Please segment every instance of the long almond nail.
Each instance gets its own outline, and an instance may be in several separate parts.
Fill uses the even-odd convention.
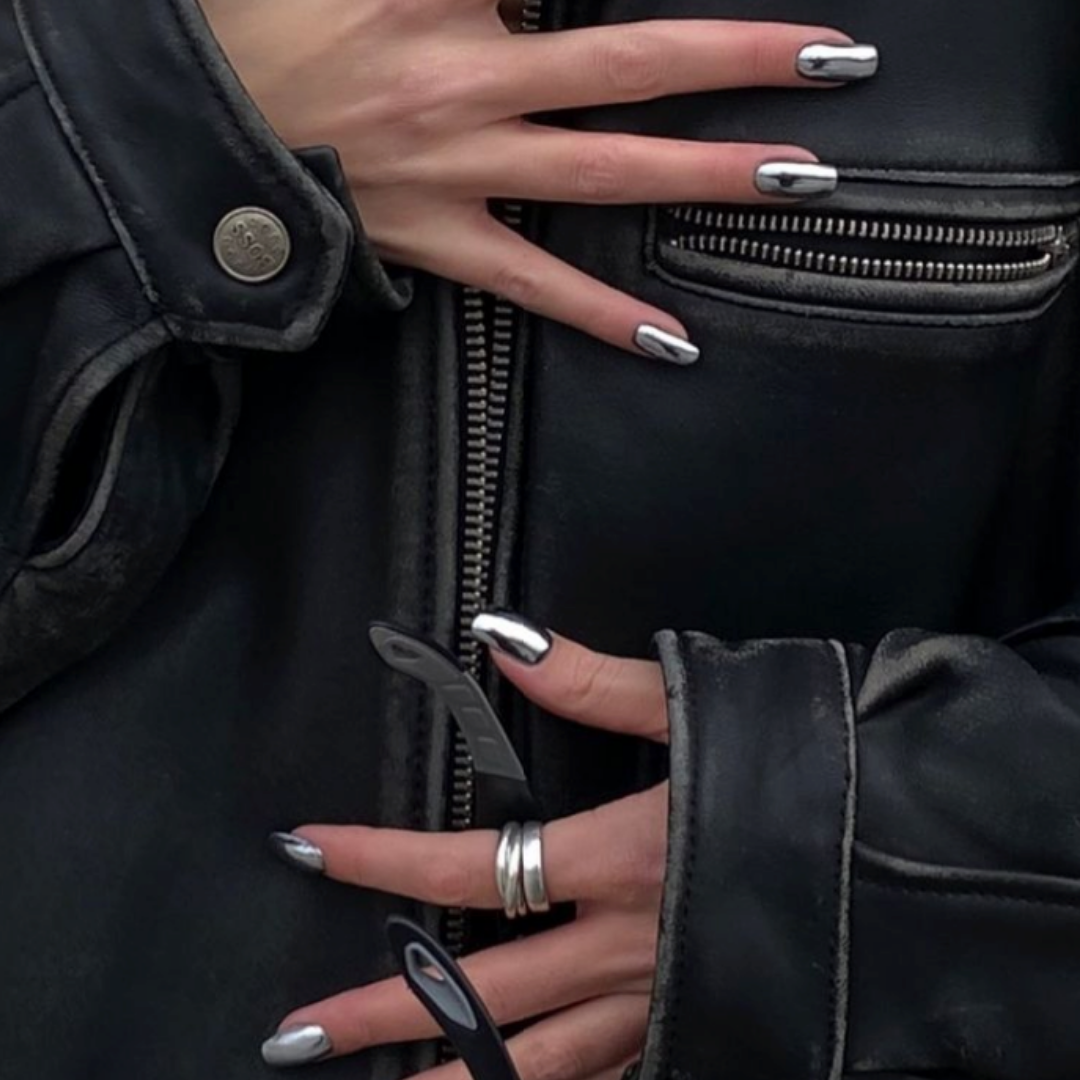
[[[838,82],[849,82],[867,79],[877,74],[880,61],[878,49],[874,45],[813,43],[806,46],[799,52],[796,64],[797,72],[807,79]]]
[[[266,1064],[277,1067],[292,1067],[316,1062],[331,1054],[333,1049],[330,1039],[324,1029],[317,1025],[299,1025],[283,1029],[263,1043],[261,1050],[262,1057]]]
[[[325,861],[322,850],[309,841],[297,835],[281,832],[270,835],[269,840],[272,850],[288,865],[303,872],[311,874],[322,874],[325,870]]]
[[[700,350],[688,340],[649,324],[642,324],[636,330],[634,336],[634,344],[649,356],[680,366],[690,366],[700,359]]]
[[[504,611],[492,611],[478,614],[471,624],[471,632],[477,640],[506,655],[530,666],[536,666],[547,656],[554,644],[549,632],[519,615]]]
[[[755,178],[756,187],[761,194],[778,195],[793,198],[806,198],[831,194],[837,189],[839,181],[839,171],[832,166],[808,162],[786,162],[776,161],[763,163],[757,170]]]

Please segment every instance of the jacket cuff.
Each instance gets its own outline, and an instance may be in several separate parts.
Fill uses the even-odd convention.
[[[164,0],[120,6],[74,0],[14,0],[27,52],[56,119],[97,193],[149,299],[175,336],[188,340],[249,348],[302,349],[314,342],[344,284],[353,236],[348,214],[274,134],[253,105],[217,45],[195,0]],[[231,211],[252,207],[269,211],[283,223],[292,249],[282,271],[271,280],[256,285],[232,278],[215,257],[214,231]]]
[[[844,1059],[848,989],[850,897],[855,808],[854,716],[846,652],[837,642],[791,640],[728,645],[701,635],[663,632],[656,641],[668,688],[671,735],[670,837],[654,1003],[641,1080],[686,1076],[768,1077],[772,1080],[823,1080],[840,1077]]]

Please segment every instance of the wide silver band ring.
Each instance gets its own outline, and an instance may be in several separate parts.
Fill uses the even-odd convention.
[[[530,913],[539,914],[549,912],[550,906],[544,874],[542,824],[538,822],[528,822],[522,826],[522,883],[527,907]]]
[[[542,824],[538,822],[519,823],[510,821],[501,831],[496,851],[495,866],[496,885],[507,918],[514,919],[533,913],[543,913],[551,909],[543,875]]]

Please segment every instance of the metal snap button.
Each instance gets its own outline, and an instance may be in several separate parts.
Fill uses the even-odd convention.
[[[213,243],[215,257],[223,270],[237,281],[253,284],[266,282],[279,275],[288,263],[291,252],[291,239],[283,222],[274,213],[258,207],[241,207],[226,214],[216,228]]]

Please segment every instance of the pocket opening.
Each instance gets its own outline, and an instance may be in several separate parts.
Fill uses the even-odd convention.
[[[866,213],[802,207],[785,209],[698,204],[651,207],[647,241],[647,263],[652,271],[675,285],[683,284],[733,299],[809,313],[854,312],[867,316],[937,319],[961,316],[992,319],[1034,313],[1052,297],[1077,264],[1080,228],[1075,218],[1039,219],[1019,217],[1009,222],[961,219],[955,212],[914,216],[894,212]]]
[[[69,436],[59,458],[48,498],[37,529],[29,563],[40,568],[60,564],[77,552],[93,534],[108,501],[128,425],[145,376],[143,369],[131,368],[122,372],[99,392],[88,406]]]

